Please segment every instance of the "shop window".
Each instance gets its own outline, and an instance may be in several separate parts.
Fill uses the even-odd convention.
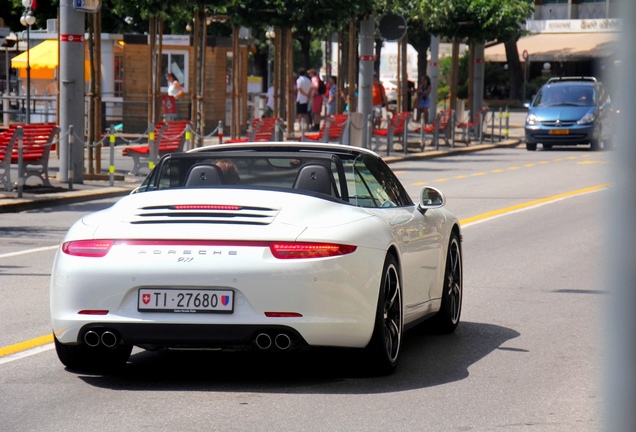
[[[119,53],[114,55],[114,97],[123,97],[123,76],[124,72],[123,63],[123,54]]]
[[[173,73],[186,92],[188,91],[188,51],[164,51],[162,56],[161,69],[162,67],[161,80],[161,92],[167,92],[168,84],[166,77],[166,73]]]

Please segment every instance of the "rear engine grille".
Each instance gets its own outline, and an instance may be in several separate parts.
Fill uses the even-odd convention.
[[[280,209],[256,207],[246,207],[236,206],[236,208],[211,209],[197,208],[199,206],[190,206],[194,209],[183,209],[184,206],[168,205],[169,206],[161,206],[143,207],[129,222],[133,224],[182,223],[216,223],[233,224],[266,225],[271,223],[280,211]]]

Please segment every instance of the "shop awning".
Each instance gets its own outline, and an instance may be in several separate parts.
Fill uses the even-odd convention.
[[[524,61],[522,52],[527,51],[531,61],[576,61],[610,57],[617,51],[620,34],[615,32],[595,33],[543,33],[522,37],[517,43],[520,61]],[[500,43],[485,49],[485,61],[492,62],[507,62],[504,44]]]
[[[58,40],[45,40],[30,49],[28,55],[31,69],[54,69],[58,67]],[[26,51],[14,57],[11,61],[11,67],[19,69],[24,69],[27,65],[27,53]]]
[[[58,40],[45,40],[40,43],[32,47],[29,51],[29,62],[31,69],[31,79],[53,79],[55,76],[55,71],[58,67],[59,62],[58,51]],[[14,57],[11,61],[11,67],[18,69],[20,78],[26,78],[27,54],[26,51]],[[90,69],[88,60],[85,58],[85,79],[87,82],[90,78]]]

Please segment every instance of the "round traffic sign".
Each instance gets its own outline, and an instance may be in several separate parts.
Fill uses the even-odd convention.
[[[524,59],[524,60],[528,60],[529,56],[529,54],[527,50],[524,50],[522,54],[522,55]]]
[[[382,38],[388,41],[396,41],[400,39],[405,35],[407,28],[405,18],[401,15],[394,13],[388,13],[380,18],[379,25],[379,31]]]

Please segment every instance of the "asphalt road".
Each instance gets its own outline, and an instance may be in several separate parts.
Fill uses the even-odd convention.
[[[577,149],[531,152],[516,147],[432,160],[398,162],[392,165],[415,199],[423,183],[441,188],[448,198],[448,207],[463,221],[465,293],[462,324],[452,336],[434,336],[417,329],[406,334],[401,365],[393,376],[378,378],[360,376],[356,363],[349,361],[338,351],[320,351],[307,356],[263,357],[201,353],[154,353],[135,350],[125,371],[111,376],[76,374],[63,369],[50,345],[34,342],[38,348],[2,355],[23,341],[33,341],[51,331],[48,321],[48,281],[54,251],[66,228],[81,215],[113,202],[104,200],[0,216],[0,389],[0,429],[11,431],[213,430],[234,431],[310,430],[315,431],[594,431],[602,429],[603,398],[601,381],[604,359],[602,310],[608,291],[601,281],[605,233],[603,213],[608,195],[610,154]]]

